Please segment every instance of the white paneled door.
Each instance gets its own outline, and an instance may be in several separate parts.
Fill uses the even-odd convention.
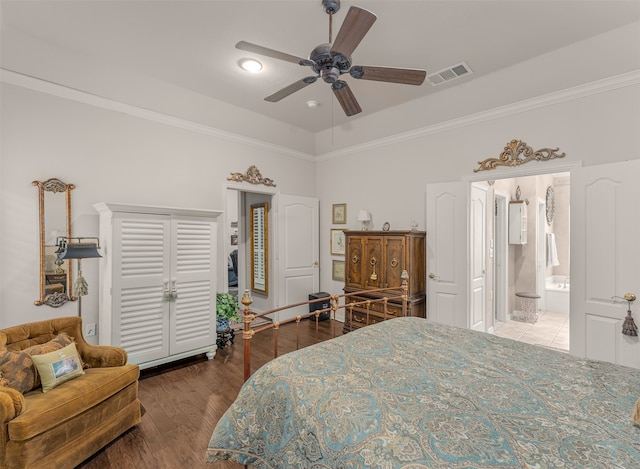
[[[427,184],[426,217],[427,251],[427,318],[437,322],[467,328],[468,324],[467,287],[468,283],[467,266],[467,203],[466,182]]]
[[[470,210],[470,260],[471,264],[469,269],[470,275],[470,327],[475,330],[485,331],[486,323],[486,278],[487,274],[486,261],[486,229],[487,207],[487,188],[473,183],[471,187]]]
[[[278,307],[308,301],[308,295],[317,292],[319,288],[319,201],[315,198],[285,195],[279,194],[277,198],[277,216],[278,220],[277,229],[278,248],[277,252],[278,278]],[[277,321],[282,321],[308,312],[308,308],[300,307],[278,313]]]
[[[571,171],[571,286],[570,346],[572,354],[640,368],[640,344],[638,338],[622,335],[622,326],[627,310],[627,302],[613,298],[629,293],[640,296],[640,245],[638,241],[640,228],[640,159],[625,162],[585,167]],[[636,301],[632,307],[636,325],[640,324],[640,302]]]

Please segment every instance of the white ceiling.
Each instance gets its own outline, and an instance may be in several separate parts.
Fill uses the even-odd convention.
[[[263,98],[310,73],[308,68],[270,58],[258,57],[265,66],[260,74],[250,74],[237,67],[239,59],[253,55],[234,48],[238,41],[243,40],[306,58],[315,46],[328,40],[328,16],[322,9],[320,0],[256,1],[118,0],[70,1],[1,0],[3,41],[16,45],[15,37],[28,37],[48,44],[54,49],[86,57],[94,63],[155,78],[313,132],[321,130],[453,87],[459,86],[526,60],[640,20],[640,1],[534,0],[443,0],[367,0],[343,1],[341,10],[334,17],[334,38],[350,5],[356,5],[375,13],[378,19],[352,56],[354,64],[426,69],[430,73],[465,61],[473,71],[472,75],[438,87],[425,82],[421,87],[347,79],[363,110],[361,115],[345,118],[327,83],[319,81],[277,103],[264,102]],[[56,56],[39,61],[43,74],[56,63]],[[312,111],[305,105],[308,100],[319,100],[320,107]],[[16,68],[17,61],[1,63],[6,69]]]

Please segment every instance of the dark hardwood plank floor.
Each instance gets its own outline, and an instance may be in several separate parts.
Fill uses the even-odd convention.
[[[244,466],[230,462],[219,462],[205,465],[204,457],[209,440],[216,423],[235,399],[243,382],[243,340],[241,333],[236,335],[235,345],[218,351],[214,360],[209,360],[203,355],[166,366],[142,371],[139,383],[139,397],[146,411],[141,424],[125,433],[78,467],[83,469],[128,468],[240,468]],[[267,331],[256,335],[252,341],[252,371],[273,357],[272,331]],[[282,325],[278,337],[279,355],[295,349],[295,324]],[[341,335],[342,323],[328,320],[318,323],[318,336],[321,341],[331,338],[334,334]],[[303,320],[299,325],[301,347],[315,343],[315,321]]]

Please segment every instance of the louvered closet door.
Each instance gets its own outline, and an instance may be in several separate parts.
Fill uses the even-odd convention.
[[[165,215],[131,214],[124,213],[114,216],[113,252],[111,258],[113,262],[113,311],[112,320],[113,344],[121,346],[127,351],[131,363],[141,363],[165,357],[169,354],[169,310],[172,302],[162,298],[166,283],[170,278],[170,217]]]
[[[215,273],[216,226],[214,221],[195,217],[174,217],[172,221],[172,230],[173,248],[171,253],[173,269],[171,283],[175,282],[176,295],[170,315],[170,353],[174,354],[212,345],[216,343],[215,310]]]

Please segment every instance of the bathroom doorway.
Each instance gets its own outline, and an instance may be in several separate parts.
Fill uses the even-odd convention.
[[[488,251],[487,266],[494,271],[489,277],[493,284],[489,287],[492,317],[486,330],[496,335],[521,341],[569,351],[570,245],[570,182],[569,173],[555,173],[489,181],[490,189],[489,198],[493,200],[492,220],[488,223]],[[509,206],[517,204],[525,214],[515,221],[512,210],[511,220]],[[513,239],[509,232],[514,229],[514,222],[524,233],[520,239]],[[534,318],[530,315],[524,319],[522,313],[530,308],[535,311]],[[515,293],[530,293],[539,298],[522,298]]]

